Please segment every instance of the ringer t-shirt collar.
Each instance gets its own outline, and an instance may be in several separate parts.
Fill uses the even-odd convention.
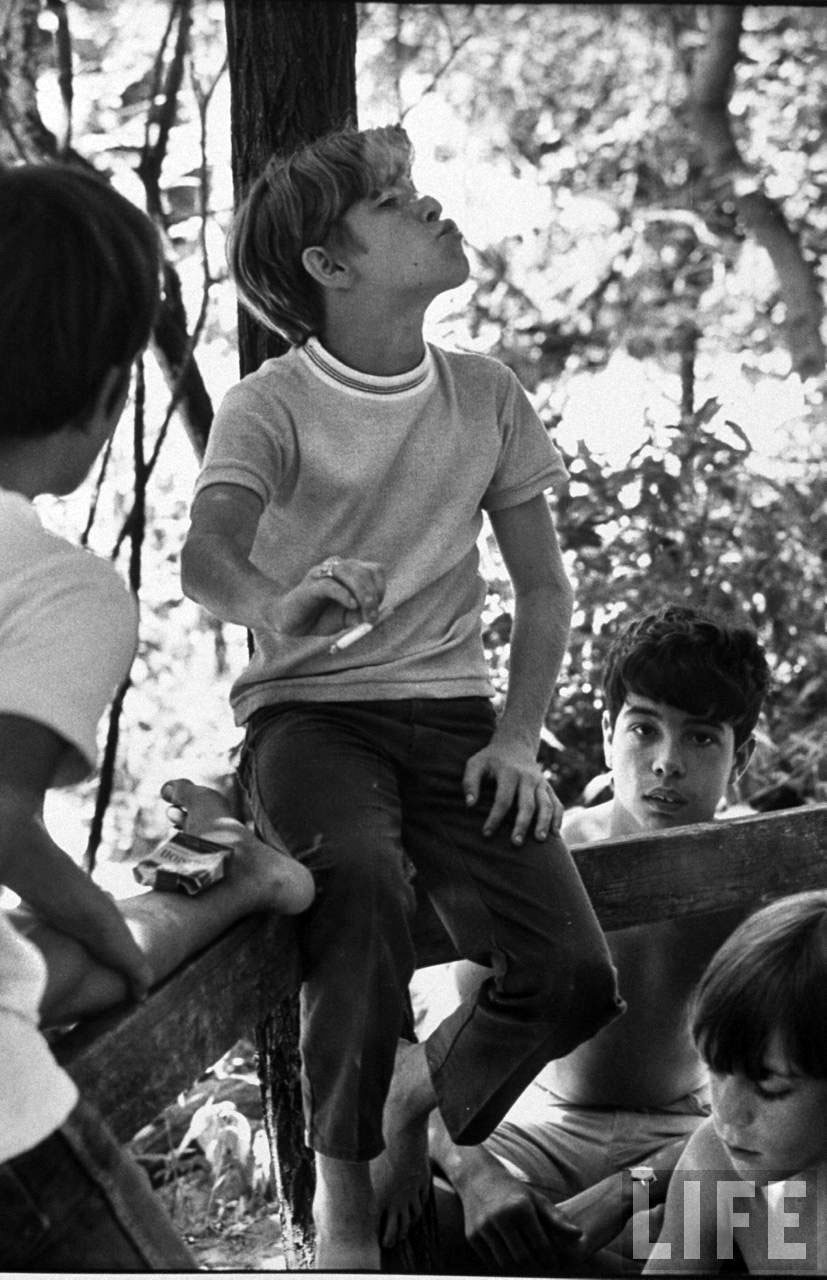
[[[433,357],[427,343],[422,361],[414,368],[399,375],[381,376],[354,370],[337,359],[326,350],[317,338],[311,336],[297,352],[316,377],[328,385],[355,396],[386,397],[392,396],[408,398],[431,386],[435,376]]]

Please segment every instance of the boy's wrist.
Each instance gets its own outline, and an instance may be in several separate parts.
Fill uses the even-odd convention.
[[[492,741],[496,741],[500,745],[512,747],[517,750],[531,753],[532,757],[535,757],[539,748],[540,737],[539,730],[535,733],[526,728],[524,724],[510,722],[505,712],[492,734]]]

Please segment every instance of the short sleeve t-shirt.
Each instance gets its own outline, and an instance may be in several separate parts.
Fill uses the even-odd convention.
[[[312,338],[305,346],[268,361],[229,392],[216,415],[196,493],[217,482],[253,489],[264,505],[250,559],[282,592],[297,584],[312,566],[331,555],[379,562],[385,570],[387,619],[351,648],[331,655],[328,637],[283,638],[256,632],[254,656],[231,693],[237,722],[244,723],[257,708],[293,698],[320,700],[490,695],[491,689],[481,641],[480,618],[485,595],[477,548],[483,516],[524,502],[566,482],[564,464],[515,376],[497,360],[428,346],[420,365],[396,377],[369,376],[344,366]]]
[[[44,529],[33,506],[19,494],[0,490],[0,713],[14,714],[39,722],[54,730],[68,745],[54,785],[72,784],[88,774],[97,759],[97,730],[101,716],[130,665],[136,646],[137,616],[136,603],[112,565]]]
[[[19,494],[0,490],[0,713],[34,720],[52,729],[67,744],[54,782],[66,784],[86,776],[96,762],[97,728],[101,715],[131,663],[137,636],[136,604],[111,565],[44,530],[32,505]],[[0,1162],[32,1148],[62,1124],[78,1100],[76,1087],[54,1058],[38,1026],[38,1009],[45,983],[45,965],[38,950],[24,939],[0,911]]]

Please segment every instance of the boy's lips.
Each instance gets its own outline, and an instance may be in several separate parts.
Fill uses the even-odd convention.
[[[730,1153],[739,1158],[743,1159],[757,1156],[761,1153],[753,1149],[750,1149],[734,1143],[721,1139],[721,1140]]]
[[[668,788],[656,788],[644,794],[643,799],[648,802],[677,808],[686,805],[687,801],[680,793]]]
[[[452,219],[448,219],[444,223],[437,235],[437,238],[441,238],[446,235],[453,234],[461,236],[459,229]]]

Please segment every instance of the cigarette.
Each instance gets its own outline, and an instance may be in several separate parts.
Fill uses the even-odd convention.
[[[372,631],[374,627],[389,617],[392,610],[389,610],[379,615],[375,623],[363,622],[346,631],[335,640],[329,647],[329,653],[334,654],[347,648]]]

